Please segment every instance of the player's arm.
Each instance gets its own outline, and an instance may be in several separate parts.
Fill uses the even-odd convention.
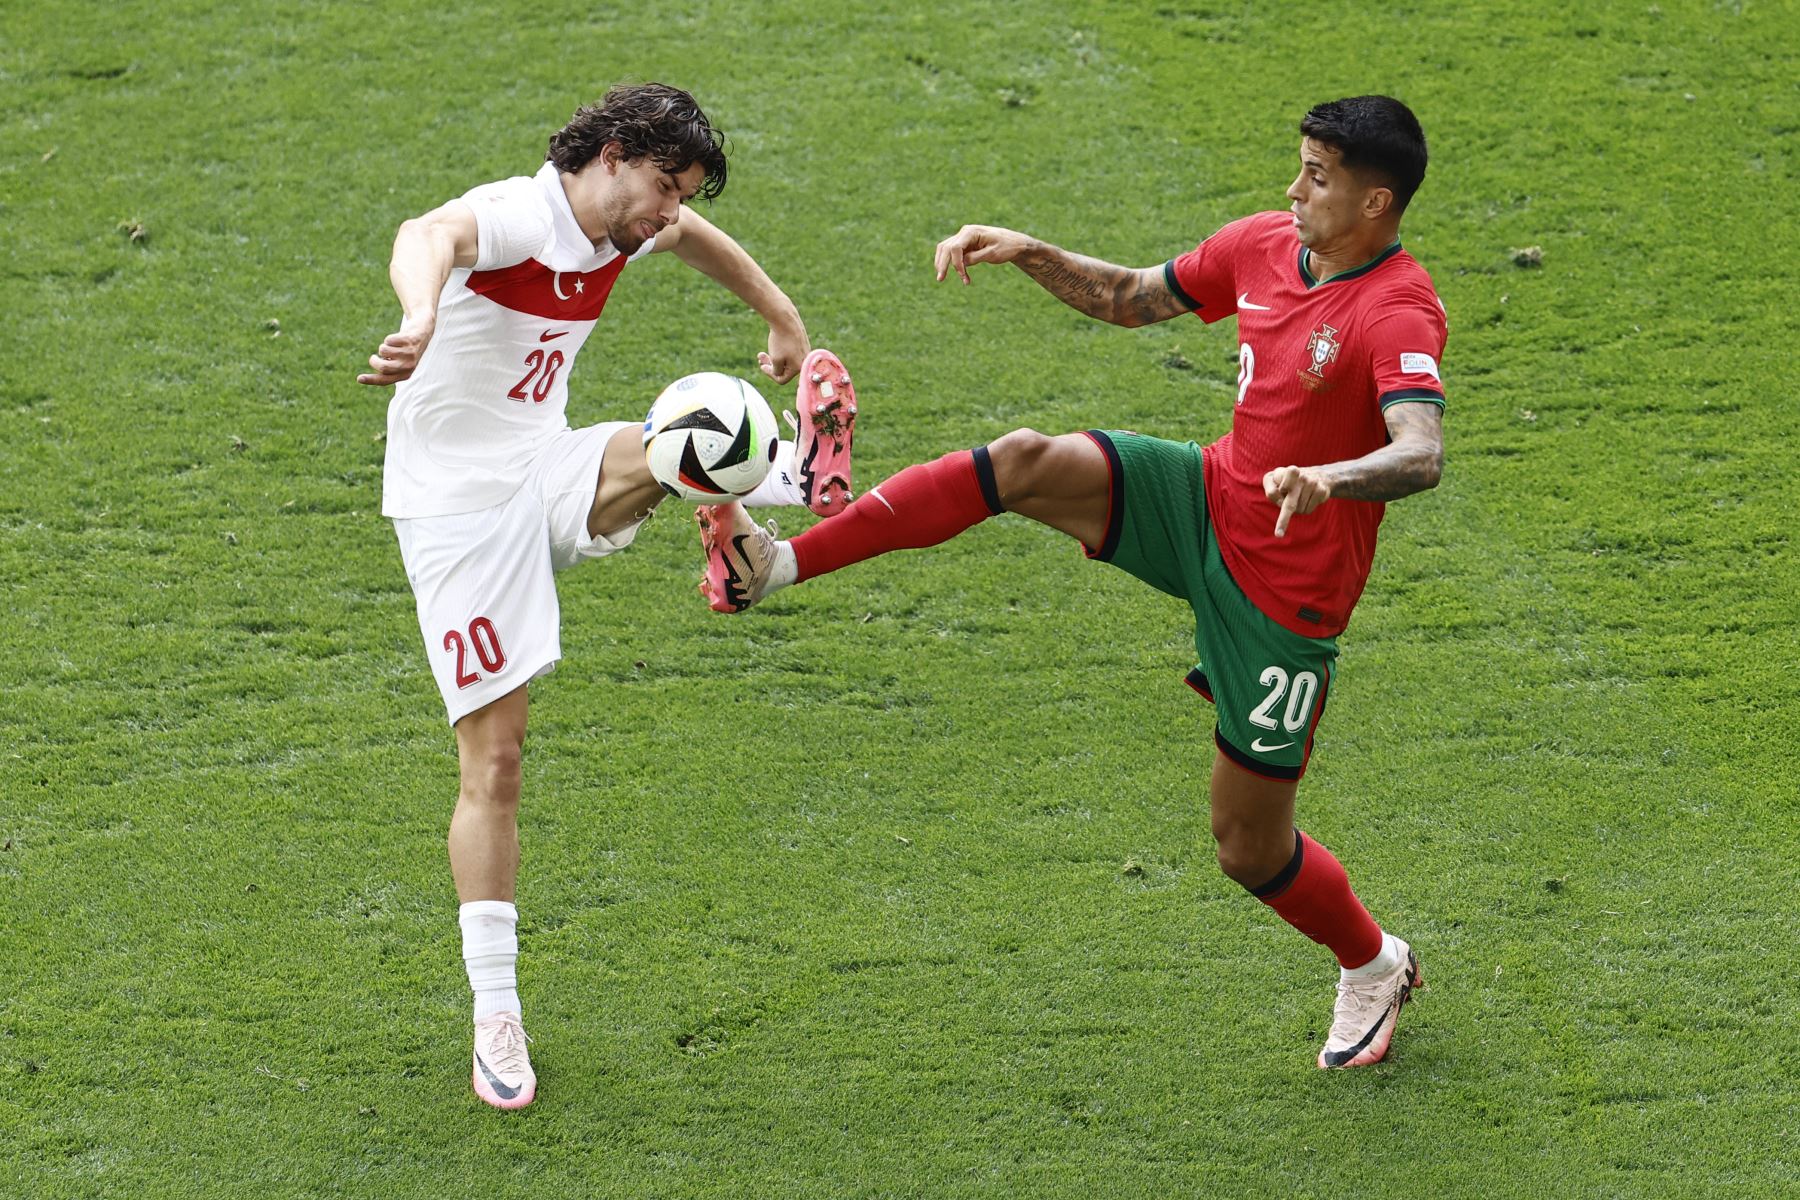
[[[678,220],[658,232],[652,253],[672,250],[680,260],[723,285],[765,320],[770,330],[767,351],[758,355],[760,369],[778,384],[794,378],[810,348],[807,332],[795,305],[740,245],[726,233],[689,208],[683,207]]]
[[[369,360],[371,371],[358,376],[358,383],[387,387],[410,376],[416,368],[434,332],[438,300],[445,283],[455,268],[472,267],[477,259],[478,238],[476,217],[467,203],[457,199],[402,224],[397,233],[390,262],[390,280],[404,312],[400,328],[387,336]]]
[[[936,279],[941,282],[952,268],[967,285],[969,264],[1012,262],[1058,299],[1090,317],[1125,327],[1137,327],[1163,321],[1191,310],[1169,288],[1161,267],[1128,268],[1070,252],[1013,230],[966,224],[958,233],[938,243],[935,255]]]
[[[1273,532],[1283,538],[1293,515],[1310,513],[1332,498],[1386,502],[1432,488],[1440,481],[1443,460],[1442,407],[1429,401],[1404,401],[1391,404],[1382,413],[1390,438],[1389,444],[1357,459],[1310,467],[1286,466],[1266,472],[1263,482],[1267,500],[1280,509]]]

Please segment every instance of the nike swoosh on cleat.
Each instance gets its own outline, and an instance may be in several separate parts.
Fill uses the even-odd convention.
[[[500,1098],[509,1100],[517,1097],[520,1093],[520,1089],[516,1087],[510,1087],[497,1077],[477,1053],[475,1057],[475,1062],[490,1085]]]
[[[1342,1051],[1328,1052],[1325,1058],[1329,1067],[1338,1067],[1354,1058],[1364,1050],[1397,1009],[1397,1005],[1383,1012],[1381,1018],[1372,1026],[1358,1042]]]
[[[1250,302],[1247,291],[1239,296],[1237,305],[1240,310],[1266,311],[1270,311],[1270,306],[1261,305]]]
[[[742,611],[747,605],[747,589],[743,586],[745,579],[739,573],[728,555],[720,555],[726,569],[727,577],[724,588],[726,602],[731,605],[734,612]],[[743,546],[751,536],[747,534],[740,534],[732,537],[731,544],[737,552],[739,559],[748,566],[748,556]]]
[[[1252,745],[1253,750],[1260,753],[1269,753],[1290,747],[1295,744],[1293,741],[1276,745],[1264,745],[1260,738],[1253,740]]]
[[[571,331],[565,330],[558,331],[545,331],[540,334],[539,339],[540,343],[550,341],[565,335]]]
[[[809,507],[814,499],[817,482],[814,463],[820,444],[815,438],[804,461],[800,467],[800,487],[804,501]]]

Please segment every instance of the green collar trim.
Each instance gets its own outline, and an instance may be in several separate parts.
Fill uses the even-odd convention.
[[[1310,289],[1321,285],[1351,279],[1368,273],[1402,249],[1401,243],[1398,239],[1369,261],[1355,268],[1337,273],[1322,281],[1315,278],[1309,267],[1310,254],[1306,247],[1302,246],[1299,251],[1298,266],[1301,277],[1306,287]]]

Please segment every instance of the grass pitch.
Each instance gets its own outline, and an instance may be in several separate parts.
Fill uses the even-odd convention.
[[[0,43],[0,717],[0,1180],[17,1195],[1216,1196],[1780,1196],[1795,1192],[1795,673],[1791,345],[1800,25],[1789,3],[1425,7],[1378,18],[1319,5],[820,5],[674,7],[69,5],[8,11]],[[483,180],[531,170],[567,112],[625,77],[688,85],[733,138],[732,184],[710,213],[767,265],[867,398],[860,480],[1009,430],[1121,426],[1207,441],[1227,428],[1235,371],[1233,329],[1183,320],[1132,333],[1084,321],[1015,272],[984,270],[970,289],[931,283],[930,246],[965,220],[1014,225],[1115,262],[1159,263],[1238,214],[1283,204],[1301,111],[1331,96],[1388,90],[1420,112],[1435,158],[1404,232],[1449,306],[1447,474],[1439,490],[1394,505],[1300,801],[1302,823],[1340,854],[1375,915],[1419,946],[1428,982],[1383,1066],[1324,1076],[1310,1065],[1330,1009],[1331,962],[1216,872],[1202,803],[1211,714],[1180,685],[1192,646],[1185,611],[1026,522],[998,521],[936,550],[875,561],[726,621],[694,599],[695,536],[672,505],[624,556],[563,577],[565,663],[534,690],[523,823],[522,980],[543,1095],[522,1115],[489,1112],[467,1090],[467,999],[442,840],[456,772],[391,533],[377,515],[384,398],[351,379],[396,312],[384,269],[394,225]],[[627,273],[572,383],[576,421],[635,416],[668,378],[699,368],[750,374],[759,323],[694,273],[657,258]]]

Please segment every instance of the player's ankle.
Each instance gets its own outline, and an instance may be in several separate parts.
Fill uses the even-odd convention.
[[[1373,978],[1393,971],[1401,962],[1401,952],[1398,942],[1391,934],[1384,931],[1382,935],[1381,948],[1370,961],[1355,968],[1341,968],[1341,977],[1348,980]]]
[[[798,582],[798,571],[796,555],[790,542],[786,540],[780,540],[774,544],[774,556],[771,563],[769,582],[763,594],[765,595]]]

